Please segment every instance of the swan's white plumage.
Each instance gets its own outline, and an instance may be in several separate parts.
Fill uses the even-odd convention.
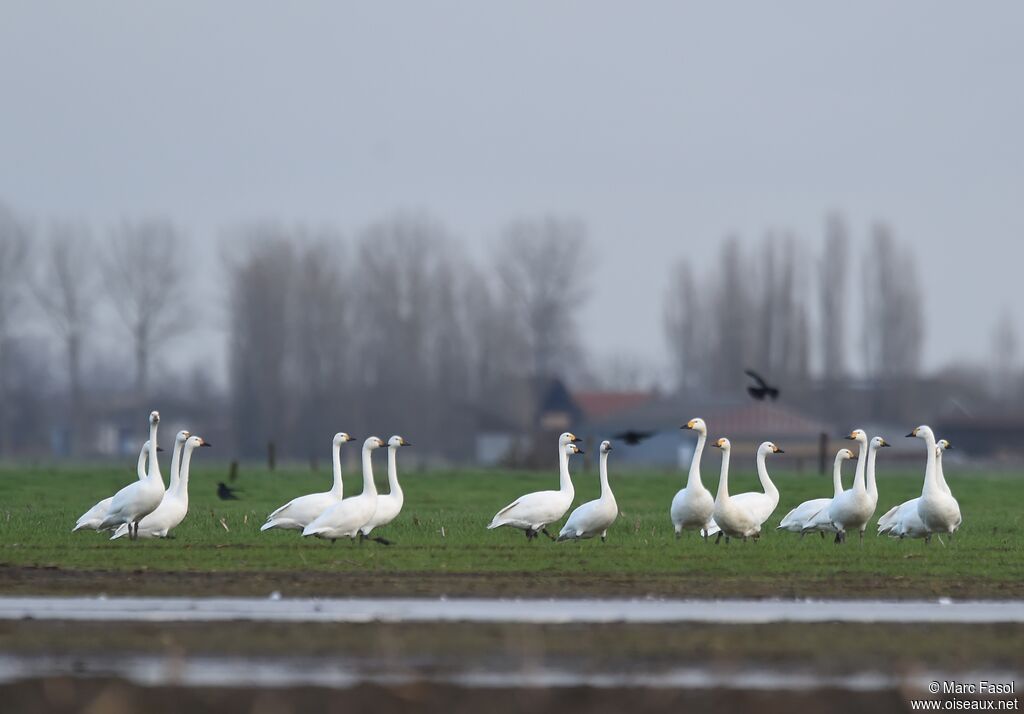
[[[775,510],[779,500],[779,493],[777,488],[771,480],[766,468],[766,458],[769,453],[785,453],[771,442],[766,441],[759,446],[756,459],[758,476],[764,492],[746,492],[730,497],[731,501],[739,508],[743,509],[752,515],[758,526],[758,532]],[[707,536],[716,535],[721,530],[713,517],[707,529]]]
[[[83,514],[76,522],[72,532],[85,529],[98,530],[109,509],[114,496],[110,496],[100,501]],[[149,443],[148,439],[142,446],[137,463],[137,476],[140,481],[146,478],[146,465],[149,449]]]
[[[303,537],[314,536],[334,540],[343,537],[355,538],[363,526],[373,517],[377,503],[377,491],[374,481],[372,465],[372,452],[386,444],[378,437],[372,436],[364,441],[362,452],[363,490],[361,494],[340,501],[329,507],[305,527],[302,532]]]
[[[784,516],[778,528],[784,530],[805,534],[809,532],[822,532],[834,530],[828,516],[828,510],[834,497],[842,493],[841,468],[843,461],[852,459],[854,455],[849,449],[840,449],[836,455],[833,468],[833,497],[813,499],[803,502]]]
[[[607,530],[616,520],[618,512],[617,504],[608,481],[607,462],[612,446],[609,441],[603,441],[600,446],[599,474],[601,489],[599,498],[585,503],[573,510],[557,537],[559,541],[590,538],[600,535],[604,541]]]
[[[837,542],[843,541],[847,530],[858,530],[862,536],[867,523],[873,513],[875,505],[867,488],[866,477],[866,469],[868,461],[873,459],[877,449],[885,445],[884,440],[876,436],[869,446],[866,433],[860,429],[855,429],[847,438],[858,442],[859,452],[854,481],[852,487],[835,496],[829,506],[828,518],[837,534]]]
[[[958,503],[945,483],[944,476],[940,477],[938,473],[938,461],[935,437],[930,427],[922,425],[912,431],[911,435],[921,438],[926,442],[927,460],[924,486],[917,506],[918,514],[929,534],[936,533],[954,533],[960,526],[962,519]]]
[[[569,453],[582,453],[574,444],[577,439],[573,434],[566,432],[559,436],[559,468],[560,486],[559,490],[540,491],[523,495],[497,512],[488,527],[490,529],[507,526],[527,531],[528,537],[531,532],[540,531],[550,523],[560,520],[568,510],[574,497],[574,489],[568,469]]]
[[[339,432],[332,439],[333,486],[329,491],[300,496],[279,507],[270,513],[260,530],[264,531],[272,529],[295,530],[302,530],[326,510],[343,499],[343,481],[340,460],[340,446],[353,439],[346,432]]]
[[[698,437],[688,474],[686,486],[678,491],[673,498],[670,509],[670,517],[677,537],[685,530],[695,529],[705,532],[712,518],[714,507],[714,495],[701,483],[700,464],[707,437],[707,427],[703,419],[696,418],[691,420],[682,428],[696,430]]]
[[[147,478],[137,481],[123,488],[113,496],[108,512],[100,525],[100,529],[115,527],[123,523],[136,523],[158,507],[166,490],[160,472],[156,451],[157,445],[157,431],[160,417],[158,412],[152,411],[150,417],[150,448]]]
[[[367,536],[376,528],[384,526],[393,521],[400,513],[404,503],[404,495],[398,480],[396,452],[400,447],[411,445],[404,438],[398,435],[393,435],[388,442],[388,470],[389,494],[378,494],[375,512],[369,521],[360,529],[363,535]]]

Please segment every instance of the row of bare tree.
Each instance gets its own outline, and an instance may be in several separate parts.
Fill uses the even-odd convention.
[[[858,262],[851,258],[848,233],[841,219],[833,215],[827,221],[822,255],[814,257],[795,237],[769,235],[752,251],[744,252],[737,237],[727,238],[721,245],[718,262],[696,270],[688,257],[677,262],[665,301],[665,328],[677,383],[686,388],[708,387],[721,389],[734,384],[744,368],[751,367],[794,385],[810,380],[812,353],[820,356],[819,374],[825,383],[840,383],[849,376],[849,365],[855,360],[863,365],[854,372],[875,381],[917,377],[919,373],[925,323],[922,297],[911,252],[883,225],[875,226]],[[860,344],[851,339],[853,324],[861,327]]]

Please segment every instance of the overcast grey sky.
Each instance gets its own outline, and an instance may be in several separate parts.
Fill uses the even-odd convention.
[[[986,360],[990,330],[1000,308],[1020,309],[1020,267],[1024,259],[1024,4],[1013,2],[596,3],[592,2],[52,2],[3,0],[0,11],[0,200],[35,218],[82,218],[103,226],[126,215],[169,214],[198,237],[214,237],[234,222],[262,217],[338,225],[349,232],[396,209],[426,209],[467,240],[492,239],[508,218],[550,212],[581,217],[589,227],[599,265],[583,324],[588,342],[598,353],[633,352],[663,360],[662,299],[670,259],[690,253],[699,267],[712,269],[712,248],[726,232],[756,238],[767,230],[792,231],[816,246],[827,210],[843,211],[858,237],[879,217],[916,245],[928,290],[926,367],[966,358]],[[595,329],[599,315],[614,317],[615,330]]]

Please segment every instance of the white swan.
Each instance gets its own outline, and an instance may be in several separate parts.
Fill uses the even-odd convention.
[[[801,533],[801,538],[809,532],[820,532],[824,539],[824,530],[831,530],[831,524],[828,520],[828,510],[833,498],[818,498],[803,502],[784,516],[777,529]],[[855,456],[849,449],[840,449],[837,453],[834,461],[833,474],[833,483],[834,497],[842,493],[841,468],[843,461],[851,459]],[[823,522],[820,526],[816,524],[816,519],[819,515],[823,516]]]
[[[759,535],[759,526],[754,515],[747,509],[733,502],[728,491],[728,473],[731,449],[731,442],[726,438],[720,438],[712,445],[722,450],[721,474],[718,489],[716,496],[713,517],[719,529],[715,544],[719,542],[724,534],[728,545],[731,537],[742,537],[745,541],[747,537]]]
[[[870,511],[869,520],[874,514],[877,508],[878,498],[878,492],[876,478],[876,461],[879,448],[891,447],[891,445],[880,436],[872,437],[869,447],[867,460],[866,477],[866,487],[870,504]],[[863,535],[868,523],[860,528],[860,536],[863,540]]]
[[[107,514],[113,498],[112,496],[100,501],[92,507],[77,520],[72,532],[84,529],[98,530],[101,523]],[[142,446],[137,463],[137,475],[139,480],[146,478],[146,465],[148,457],[150,443],[147,439]]]
[[[958,502],[948,489],[948,484],[944,489],[944,476],[940,478],[937,465],[938,459],[935,438],[930,427],[923,425],[914,429],[908,436],[922,438],[927,444],[927,460],[924,487],[917,508],[919,517],[928,531],[924,541],[929,542],[932,533],[948,533],[951,537],[961,524],[962,520]]]
[[[365,440],[362,449],[363,490],[360,495],[341,500],[330,506],[303,529],[302,533],[304,537],[313,536],[333,540],[343,537],[354,538],[358,535],[362,541],[360,530],[373,516],[376,509],[378,498],[372,468],[372,452],[386,444],[379,437],[371,436]]]
[[[343,499],[343,486],[340,456],[341,445],[354,439],[346,432],[339,432],[332,439],[333,486],[329,491],[305,495],[294,499],[271,512],[259,530],[264,531],[276,528],[282,529],[301,530],[326,510]]]
[[[599,462],[600,498],[585,503],[573,510],[558,536],[559,541],[574,539],[588,539],[600,534],[602,542],[606,541],[607,530],[616,520],[618,513],[617,504],[608,481],[607,465],[608,455],[613,448],[611,442],[606,440],[601,443]]]
[[[863,531],[873,512],[873,505],[866,486],[866,471],[868,446],[866,433],[860,429],[854,429],[847,438],[859,442],[859,452],[854,481],[852,487],[835,496],[829,506],[828,516],[836,533],[835,540],[836,544],[845,542],[847,530],[858,529],[862,541]]]
[[[371,519],[360,530],[362,537],[368,537],[373,529],[379,527],[387,525],[399,515],[404,503],[404,495],[398,480],[396,458],[397,448],[412,445],[400,435],[393,435],[388,442],[388,469],[389,493],[385,495],[378,495],[376,509]],[[390,545],[391,541],[378,536],[370,539],[385,545]]]
[[[916,497],[894,507],[881,517],[878,522],[878,534],[885,534],[895,538],[923,538],[928,536],[928,531],[918,514],[918,503],[921,497]],[[936,463],[937,475],[942,475],[942,454],[945,449],[950,448],[949,442],[941,438],[936,445]],[[943,477],[939,483],[948,493],[948,487]]]
[[[703,419],[694,418],[681,428],[694,430],[699,435],[691,462],[686,485],[675,494],[670,509],[670,515],[677,539],[681,536],[682,530],[693,529],[702,531],[706,540],[708,526],[714,510],[714,497],[701,481],[700,463],[707,437],[707,428]]]
[[[528,540],[533,539],[540,531],[553,540],[556,539],[546,529],[547,524],[560,520],[568,510],[574,498],[574,489],[568,469],[569,455],[583,453],[573,442],[579,441],[574,434],[567,432],[559,436],[559,466],[560,486],[559,490],[534,492],[522,496],[503,508],[496,514],[487,528],[492,529],[502,526],[508,526],[524,530]]]
[[[766,456],[770,453],[785,453],[772,442],[766,441],[759,446],[756,457],[757,472],[764,492],[746,492],[729,497],[732,503],[749,511],[754,517],[758,524],[758,528],[764,524],[774,511],[778,504],[779,498],[779,491],[770,478],[766,466]],[[716,535],[720,529],[713,517],[706,531],[707,536]]]
[[[101,523],[100,528],[109,528],[125,523],[131,525],[132,531],[128,534],[134,539],[137,533],[139,520],[159,506],[165,492],[165,488],[160,471],[157,456],[157,433],[160,417],[156,410],[150,413],[150,452],[148,458],[148,473],[145,479],[133,483],[123,488],[113,496],[108,513]]]
[[[209,447],[210,444],[198,436],[186,436],[182,439],[181,450],[176,443],[174,459],[178,462],[179,454],[183,452],[178,463],[172,464],[172,478],[175,482],[174,487],[167,490],[158,508],[141,519],[138,524],[136,538],[164,538],[183,521],[188,511],[188,482],[192,453],[196,447]],[[110,539],[113,540],[128,534],[128,524],[121,524]],[[178,433],[178,439],[189,433],[183,431]]]

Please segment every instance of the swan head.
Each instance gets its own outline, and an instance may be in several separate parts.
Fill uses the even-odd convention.
[[[926,425],[921,425],[914,428],[910,433],[905,436],[909,437],[915,437],[925,439],[930,437],[934,440],[934,435],[930,427]]]
[[[846,439],[856,441],[863,445],[867,445],[868,441],[867,436],[865,431],[861,429],[856,429],[852,431],[845,437]]]
[[[363,448],[370,450],[376,449],[385,446],[385,442],[380,438],[375,436],[371,436],[364,441]]]
[[[693,418],[680,428],[684,429],[693,430],[698,432],[698,433],[706,436],[707,432],[707,428],[703,419],[699,418]]]
[[[199,447],[210,447],[211,444],[198,435],[188,437],[185,443],[186,447],[190,447],[193,449]]]
[[[155,410],[150,412],[149,418],[149,422],[151,425],[155,425],[159,423],[160,419],[160,415],[158,411]]]
[[[727,438],[723,437],[716,440],[712,445],[714,447],[719,448],[726,452],[730,451],[731,447],[731,442]]]
[[[577,454],[582,454],[585,452],[573,443],[570,443],[565,446],[565,453],[570,456]]]
[[[845,448],[838,450],[835,460],[837,464],[845,460],[855,459],[855,455],[852,450]]]
[[[560,435],[559,440],[560,446],[564,447],[569,444],[579,441],[578,437],[574,434],[570,432],[565,432]]]
[[[393,435],[389,440],[387,445],[391,448],[397,448],[403,446],[409,446],[413,445],[403,437],[399,435]]]
[[[606,454],[613,450],[612,442],[605,440],[601,442],[599,449],[601,454]]]
[[[333,445],[338,446],[349,441],[351,441],[354,439],[348,433],[342,432],[338,432],[333,438]]]
[[[871,448],[876,450],[880,448],[892,446],[885,439],[879,436],[877,436],[872,438],[870,445]]]
[[[772,442],[766,441],[761,444],[758,450],[758,454],[777,453],[785,453],[784,451]]]
[[[950,443],[947,439],[939,439],[936,444],[938,451],[937,453],[941,454],[942,451],[951,449],[952,447]]]
[[[191,435],[190,431],[184,430],[180,430],[176,435],[175,440],[176,444],[181,444],[185,442]]]

